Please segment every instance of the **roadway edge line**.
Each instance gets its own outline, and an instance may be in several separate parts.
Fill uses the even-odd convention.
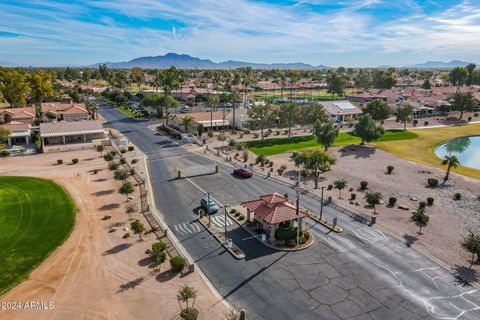
[[[201,269],[199,265],[193,261],[194,260],[183,246],[175,235],[173,231],[169,228],[167,223],[164,221],[163,216],[156,206],[154,201],[153,190],[150,179],[149,170],[147,160],[148,156],[139,148],[127,138],[128,143],[132,144],[142,155],[143,161],[144,162],[147,188],[147,197],[149,201],[150,209],[157,221],[162,227],[166,232],[172,243],[176,248],[177,250],[181,252],[190,263],[195,265],[195,269],[203,280],[207,286],[210,290],[217,298],[222,303],[230,310],[236,310],[218,291]]]

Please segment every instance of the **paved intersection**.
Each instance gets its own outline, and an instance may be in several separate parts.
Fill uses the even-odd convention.
[[[223,297],[237,307],[247,309],[250,319],[470,319],[480,319],[480,294],[476,289],[469,286],[431,260],[378,230],[359,223],[329,207],[325,207],[324,214],[330,218],[337,217],[340,225],[347,230],[340,234],[332,233],[309,219],[309,226],[316,239],[314,245],[308,249],[298,252],[278,252],[264,246],[242,229],[233,224],[229,226],[228,236],[246,253],[246,259],[238,261],[229,255],[205,230],[197,231],[195,212],[204,193],[187,180],[174,180],[173,166],[191,166],[213,163],[209,159],[187,152],[168,139],[156,134],[146,127],[149,123],[127,118],[111,107],[102,107],[101,112],[113,126],[122,132],[147,154],[149,168],[156,204],[168,224]],[[231,168],[220,163],[220,172],[215,175],[191,178],[201,189],[211,191],[213,196],[224,204],[236,204],[261,194],[273,192],[287,193],[293,198],[294,190],[263,178],[237,179],[231,175]],[[318,210],[318,202],[304,196],[302,205],[312,211]]]

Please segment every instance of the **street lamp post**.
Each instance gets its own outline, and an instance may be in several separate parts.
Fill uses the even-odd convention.
[[[225,241],[227,244],[227,208],[231,205],[227,204],[225,205],[224,206],[224,231]]]
[[[326,187],[322,186],[321,189],[321,201],[320,216],[320,220],[322,220],[323,212],[323,202],[324,188]]]
[[[209,224],[208,226],[210,229],[211,225],[211,216],[209,207],[210,205],[210,194],[211,193],[207,192],[207,213],[209,218],[208,219]]]

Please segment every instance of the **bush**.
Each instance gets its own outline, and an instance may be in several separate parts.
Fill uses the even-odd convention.
[[[438,179],[434,178],[428,178],[427,182],[430,187],[434,187],[438,185]]]
[[[166,243],[165,243],[161,241],[160,241],[158,242],[157,242],[153,244],[152,245],[152,251],[155,252],[163,252],[166,248]]]
[[[362,190],[366,190],[368,186],[368,182],[366,181],[361,181],[360,184],[360,186]]]
[[[190,307],[183,309],[180,314],[180,317],[185,320],[195,320],[197,319],[199,314],[199,310],[193,307]]]
[[[183,257],[179,256],[174,256],[176,257],[172,257],[170,260],[171,267],[174,272],[178,272],[182,271],[186,264],[186,260]]]
[[[297,234],[297,228],[295,227],[283,227],[285,228],[280,228],[275,231],[275,238],[278,240],[282,240],[287,241],[291,239],[294,239],[295,241]]]
[[[430,125],[429,124],[429,121],[425,121],[424,124],[426,126]]]
[[[282,176],[284,171],[284,170],[279,168],[278,170],[277,168],[277,172],[279,176]]]
[[[123,238],[126,239],[130,237],[130,232],[129,234],[128,232],[124,234]]]
[[[244,129],[242,130],[244,134],[249,134],[252,132],[248,129]]]
[[[456,202],[457,201],[461,200],[462,197],[461,193],[458,192],[454,194],[453,198]]]
[[[120,161],[121,164],[125,164],[126,163],[126,159],[122,157],[121,156]]]
[[[355,194],[357,193],[351,193],[351,194],[350,200],[355,200],[357,195]]]
[[[434,198],[432,197],[428,197],[427,200],[427,204],[430,206],[432,206],[434,202]]]
[[[114,150],[110,151],[109,154],[113,157],[117,155],[117,152]]]
[[[225,141],[227,138],[225,132],[222,131],[218,134],[217,139],[220,141]]]
[[[236,145],[236,141],[234,139],[230,139],[229,144],[230,147],[235,147]]]
[[[59,165],[63,164],[63,160],[62,159],[58,159],[57,162],[58,166]]]
[[[422,201],[419,203],[419,209],[425,209],[426,205],[426,202]]]
[[[287,169],[287,166],[286,165],[282,165],[281,164],[280,169],[285,170]]]
[[[387,165],[387,170],[388,174],[392,174],[392,173],[394,169],[394,167],[390,165],[388,167]]]
[[[257,133],[255,133],[253,134],[254,138],[258,138],[259,136],[259,134]]]
[[[330,184],[327,186],[327,190],[332,190],[333,189],[333,185],[331,184]]]
[[[124,154],[128,151],[126,149],[122,149],[121,148],[120,153]]]
[[[287,247],[291,247],[292,248],[296,246],[296,241],[295,239],[291,239],[286,241],[285,240],[285,244]]]
[[[128,151],[134,151],[134,146],[128,146]]]
[[[238,220],[242,221],[246,218],[245,217],[244,215],[240,215],[238,218]]]
[[[114,171],[118,169],[118,164],[114,162],[111,162],[108,167],[110,169],[108,170]]]
[[[231,209],[230,212],[230,214],[234,214],[238,211],[235,209]]]
[[[109,152],[109,154],[107,154],[103,156],[104,160],[109,162],[113,160],[114,159],[113,154],[112,156]]]
[[[213,137],[214,133],[213,135],[213,131],[209,130],[207,133],[208,137],[211,137],[209,138]]]
[[[73,158],[72,161],[73,164],[77,164],[79,161],[79,159],[77,158]]]
[[[263,154],[259,154],[256,159],[255,161],[255,165],[256,164],[260,163],[262,167],[263,166],[264,166],[266,160],[267,160],[265,155]]]
[[[138,161],[138,159],[132,159],[131,162],[132,164],[136,164]]]
[[[389,197],[389,205],[393,207],[396,203],[397,202],[397,198],[392,196],[393,197]]]
[[[413,125],[415,128],[418,124],[418,119],[414,119],[413,121]]]
[[[11,153],[7,150],[5,149],[1,151],[1,155],[4,157],[11,155],[9,154]]]

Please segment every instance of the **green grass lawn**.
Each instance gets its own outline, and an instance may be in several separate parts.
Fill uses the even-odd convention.
[[[141,117],[142,115],[139,114],[132,111],[133,110],[128,109],[124,106],[120,106],[116,108],[126,115],[133,118],[137,117]]]
[[[302,136],[288,138],[276,138],[266,139],[262,141],[258,140],[247,141],[246,144],[249,149],[256,154],[262,154],[269,156],[287,152],[300,151],[308,149],[321,148],[324,147],[316,142],[316,137],[312,135]],[[387,130],[384,136],[376,141],[394,141],[401,140],[414,139],[418,136],[410,131]],[[361,139],[351,133],[345,133],[341,132],[338,136],[332,146],[334,147],[360,143]]]
[[[70,196],[63,188],[52,181],[37,178],[25,177],[11,177],[5,176],[0,178],[0,296],[4,293],[28,277],[31,271],[36,267],[60,245],[64,242],[69,235],[74,225],[75,219],[76,207]]]

